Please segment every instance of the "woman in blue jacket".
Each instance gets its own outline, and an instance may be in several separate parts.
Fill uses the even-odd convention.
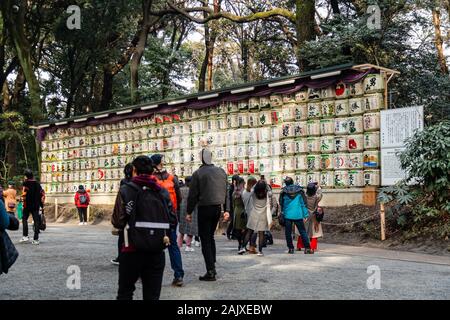
[[[287,176],[285,180],[285,185],[280,194],[280,199],[281,213],[284,217],[285,223],[285,235],[289,254],[294,254],[294,247],[292,239],[292,224],[294,223],[299,231],[303,242],[305,246],[305,254],[312,254],[315,252],[310,249],[310,242],[305,228],[304,219],[308,218],[309,214],[305,204],[304,193],[301,187],[297,185],[294,185],[293,179]]]

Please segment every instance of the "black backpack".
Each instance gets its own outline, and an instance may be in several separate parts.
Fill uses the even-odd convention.
[[[121,188],[128,188],[130,192],[125,192],[128,199],[124,199],[127,212],[130,216],[128,222],[128,228],[127,230],[129,241],[138,251],[142,251],[156,253],[163,251],[166,247],[165,237],[168,236],[168,231],[170,227],[168,207],[165,200],[160,193],[154,191],[147,187],[142,187],[132,182],[126,184]]]

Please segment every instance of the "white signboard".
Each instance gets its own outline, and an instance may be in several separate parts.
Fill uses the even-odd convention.
[[[419,106],[417,107],[401,108],[381,111],[380,127],[381,151],[381,185],[384,186],[394,185],[399,181],[405,178],[405,173],[400,167],[400,162],[396,154],[397,153],[402,151],[405,149],[404,144],[406,139],[412,136],[416,130],[423,130],[424,123],[423,118],[423,106]]]

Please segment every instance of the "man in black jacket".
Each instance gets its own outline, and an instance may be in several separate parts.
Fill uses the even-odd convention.
[[[41,186],[34,178],[34,176],[31,170],[27,169],[25,172],[25,180],[23,184],[23,191],[22,195],[23,199],[23,215],[22,219],[23,227],[23,237],[20,242],[29,242],[28,231],[28,219],[30,214],[32,215],[33,221],[34,236],[32,244],[39,245],[39,229],[41,222],[39,210],[43,205],[42,200],[43,194],[43,190]]]
[[[205,275],[198,278],[202,281],[215,281],[217,272],[215,268],[216,256],[216,249],[214,235],[223,208],[224,211],[224,219],[228,221],[229,215],[229,208],[227,208],[227,176],[224,170],[212,164],[212,153],[207,149],[203,149],[200,154],[202,161],[200,168],[193,173],[188,197],[186,221],[192,222],[192,213],[197,205],[198,207],[198,226],[202,249],[202,253],[204,257],[207,271]]]

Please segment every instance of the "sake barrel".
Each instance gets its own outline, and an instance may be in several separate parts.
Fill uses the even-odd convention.
[[[291,156],[286,156],[288,157],[282,157],[282,171],[285,172],[289,172],[294,171],[296,166],[295,159],[295,158]]]
[[[215,144],[218,146],[225,146],[227,143],[227,136],[225,132],[221,131],[222,132],[217,132],[215,136]]]
[[[227,159],[235,159],[236,157],[236,146],[234,145],[227,145],[226,148],[226,155]]]
[[[340,135],[347,134],[348,132],[348,118],[335,118],[334,121],[334,132],[336,135]]]
[[[351,135],[347,136],[347,143],[348,151],[351,152],[362,152],[364,148],[364,136],[363,134],[360,134],[356,135]]]
[[[347,169],[348,167],[348,154],[346,153],[335,153],[337,154],[333,154],[333,163],[334,169],[338,170],[343,169]]]
[[[247,99],[243,99],[245,100],[240,100],[238,103],[238,107],[240,112],[244,111],[248,111],[249,107],[249,103]]]
[[[282,106],[283,102],[282,97],[281,95],[270,95],[270,101],[271,107],[278,107]]]
[[[320,169],[320,155],[309,155],[306,157],[307,169],[309,171],[321,170]]]
[[[379,186],[380,184],[380,170],[364,170],[364,185],[369,186]]]
[[[320,179],[319,183],[322,188],[333,188],[334,186],[334,171],[326,170],[328,171],[321,171],[320,175]]]
[[[334,123],[334,119],[321,119],[320,122],[320,134],[323,135],[327,135],[334,134],[334,128],[335,124]]]
[[[217,118],[215,117],[209,117],[206,122],[206,131],[209,132],[214,132],[218,130],[217,125]]]
[[[321,105],[321,109],[322,117],[327,118],[329,118],[334,117],[335,113],[335,102],[331,100],[325,100],[327,101],[322,101]]]
[[[248,127],[249,123],[248,114],[247,112],[240,112],[238,115],[238,127],[241,128]]]
[[[226,155],[227,151],[226,147],[216,147],[215,150],[215,154],[214,158],[220,161],[226,160],[227,159]]]
[[[252,158],[247,161],[247,172],[249,175],[253,175],[259,173],[258,159],[254,158]]]
[[[249,143],[257,143],[258,141],[258,131],[254,129],[250,129],[249,131],[248,129]]]
[[[364,185],[364,175],[362,170],[349,170],[348,173],[348,185],[350,188],[363,187]]]
[[[333,136],[321,136],[320,139],[320,151],[323,153],[334,153],[335,151],[335,147],[334,145],[335,141],[335,137]]]
[[[321,137],[311,137],[307,138],[307,149],[308,153],[318,153],[321,151],[320,138]]]
[[[259,170],[258,170],[260,174],[265,175],[270,174],[270,173],[272,170],[272,164],[270,158],[260,158],[259,161]]]
[[[331,87],[322,88],[321,91],[321,98],[324,99],[331,99],[335,98],[335,88],[330,86]]]
[[[230,113],[232,114],[227,114],[226,117],[227,128],[229,129],[233,129],[238,128],[239,123],[238,118],[238,114],[236,113]]]
[[[295,104],[295,94],[284,94],[282,95],[283,103],[284,104],[288,104],[294,102]]]
[[[292,123],[284,123],[282,124],[281,137],[282,139],[286,138],[290,138],[295,136],[294,131],[294,123],[290,122]]]
[[[249,139],[249,134],[247,129],[239,129],[237,132],[237,138],[236,140],[238,144],[243,144],[248,143]]]
[[[360,96],[364,94],[363,82],[362,81],[358,81],[358,82],[350,84],[348,84],[349,95],[352,96]]]
[[[227,101],[227,105],[226,103],[228,113],[234,113],[239,111],[239,107],[237,102],[235,102],[229,101],[228,103]]]
[[[248,115],[248,119],[249,127],[250,129],[254,128],[253,129],[259,126],[259,116],[258,112],[251,112]]]
[[[300,186],[305,186],[307,185],[307,181],[306,174],[305,172],[295,172],[293,179],[294,179],[295,184],[299,185]]]
[[[320,120],[308,120],[307,123],[307,135],[310,136],[316,136],[320,135]]]
[[[348,171],[346,170],[336,170],[334,173],[334,186],[337,188],[344,188],[348,187]]]
[[[217,129],[220,130],[226,130],[228,128],[227,123],[226,117],[223,115],[219,115],[221,116],[218,116],[216,121],[217,125]]]
[[[276,174],[277,175],[281,175],[282,169],[282,161],[281,157],[271,157],[270,159],[272,168],[272,172]]]
[[[348,120],[348,133],[350,134],[354,134],[363,133],[363,117],[361,116],[356,116],[354,117],[349,117]]]
[[[380,113],[378,112],[374,112],[376,113],[368,113],[364,114],[364,121],[363,119],[364,126],[364,130],[367,131],[376,131],[380,129]]]
[[[321,89],[315,88],[308,88],[308,99],[311,100],[320,100],[321,98]]]
[[[228,130],[226,133],[227,146],[228,145],[232,145],[236,144],[237,140],[238,132],[237,130]]]
[[[261,143],[270,141],[270,127],[260,127],[257,132],[258,138],[258,142],[260,142]]]
[[[271,141],[279,141],[280,138],[281,126],[271,126],[270,129],[270,135]]]
[[[353,99],[349,99],[349,113],[352,117],[352,115],[356,115],[363,114],[364,110],[363,105],[363,101],[365,101],[361,98],[351,98]]]
[[[363,102],[364,111],[366,112],[370,112],[377,111],[383,108],[383,102],[384,102],[382,93],[378,93],[374,94],[364,95]]]
[[[239,175],[246,174],[248,169],[247,168],[248,162],[245,160],[238,160],[237,163],[237,168],[238,172],[237,172]]]
[[[270,109],[265,111],[260,111],[259,114],[259,122],[258,122],[260,126],[272,125],[272,117]]]
[[[320,180],[320,171],[315,171],[311,172],[307,172],[306,176],[308,185],[310,183],[319,182]]]
[[[270,156],[275,157],[276,157],[280,156],[281,152],[281,143],[278,141],[273,141],[271,142],[270,143]]]
[[[340,82],[336,84],[335,89],[335,95],[336,99],[340,99],[347,98],[349,95],[349,89],[347,85],[342,82]]]
[[[227,169],[226,171],[227,175],[234,175],[235,171],[235,162],[233,161],[227,161],[226,166],[227,164]]]
[[[294,110],[294,120],[296,121],[307,120],[308,116],[307,115],[307,104],[305,103],[299,103],[301,104],[296,104]]]
[[[291,103],[284,104],[282,108],[282,113],[283,121],[294,121],[295,119],[295,110],[297,106],[295,102],[291,102]]]
[[[282,113],[282,108],[280,107],[276,107],[271,110],[271,121],[272,125],[280,124],[283,122]]]
[[[363,167],[363,153],[350,153],[351,154],[348,154],[347,162],[348,160],[347,167],[347,168],[352,169],[362,169]]]
[[[378,132],[365,132],[364,135],[364,149],[368,150],[373,149],[378,149],[380,146],[380,133]]]
[[[320,118],[321,116],[321,106],[320,102],[310,102],[312,103],[308,103],[308,109],[307,114],[308,118]]]
[[[260,109],[266,108],[270,108],[270,97],[268,96],[263,96],[261,97],[260,98]]]
[[[370,74],[365,77],[363,84],[364,84],[364,89],[365,93],[370,93],[384,91],[384,81],[383,77],[379,74]]]
[[[205,110],[207,110],[207,115],[210,116],[216,116],[218,113],[217,106],[212,106],[210,107],[209,107]]]
[[[296,138],[294,142],[295,144],[295,153],[297,154],[308,153],[307,139],[305,138]]]
[[[270,179],[269,182],[272,189],[278,189],[282,187],[283,180],[281,175],[273,173],[273,174],[270,175]]]
[[[331,170],[334,168],[333,163],[333,155],[331,154],[321,154],[320,159],[320,169],[323,170]]]
[[[307,156],[305,155],[298,155],[294,157],[295,163],[295,169],[299,171],[303,171],[308,169],[307,160]]]
[[[287,139],[280,142],[280,155],[284,156],[287,155],[291,155],[295,153],[295,144],[294,139]]]
[[[260,98],[258,97],[251,97],[249,100],[249,108],[252,109],[258,109],[259,107],[260,102]]]
[[[247,157],[248,151],[247,145],[245,144],[238,144],[236,147],[236,156],[238,159],[242,159]]]
[[[363,165],[364,163],[364,168],[378,168],[380,163],[379,155],[379,151],[365,151],[364,154]]]
[[[303,137],[307,135],[307,122],[305,121],[297,121],[299,122],[295,122],[293,126],[294,126],[294,136],[297,137]]]
[[[227,109],[226,102],[221,102],[217,107],[217,114],[222,115],[227,113]],[[184,119],[183,117],[183,113],[182,115],[182,119]]]
[[[251,158],[257,158],[258,156],[258,144],[256,143],[249,143],[248,146],[248,157]]]
[[[334,151],[336,152],[340,152],[347,151],[347,137],[345,136],[335,136],[334,139]]]
[[[309,101],[308,100],[308,90],[305,86],[305,88],[303,88],[297,92],[295,94],[295,100],[297,103],[301,103]]]

